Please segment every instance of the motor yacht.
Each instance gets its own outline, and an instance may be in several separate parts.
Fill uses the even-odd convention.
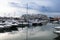
[[[60,26],[54,28],[54,30],[55,28],[54,33],[60,36]]]

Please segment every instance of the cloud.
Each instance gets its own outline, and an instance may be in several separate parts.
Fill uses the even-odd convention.
[[[54,1],[50,0],[31,0],[33,1],[29,0],[30,1],[26,0],[28,1],[22,0],[18,0],[21,2],[16,3],[18,2],[10,2],[10,6],[20,8],[27,8],[27,2],[28,4],[28,9],[31,10],[29,9],[34,10],[36,10],[41,13],[42,11],[43,14],[47,14],[47,15],[51,16],[53,13],[54,15],[58,13],[58,16],[60,14],[60,10],[59,7],[60,9],[59,4],[60,4],[59,1],[53,0]],[[50,13],[51,15],[49,15]]]
[[[60,8],[59,4],[60,6],[60,1],[58,0],[0,0],[0,16],[8,16],[9,14],[11,14],[9,15],[14,17],[14,13],[16,17],[21,17],[18,15],[21,15],[25,13],[24,11],[27,11],[25,10],[27,7],[27,2],[28,4],[28,10],[36,10],[32,12],[36,13],[34,12],[38,13],[41,12],[39,13],[43,12],[44,14],[48,14],[49,16],[50,12],[52,14],[56,13],[54,14],[58,13],[59,14],[60,13],[60,9],[58,8]],[[23,10],[21,13],[22,8]],[[20,9],[21,9],[21,10],[20,11]],[[4,14],[5,14],[6,15],[4,15]]]

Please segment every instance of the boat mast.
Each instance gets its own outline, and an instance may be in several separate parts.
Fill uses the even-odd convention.
[[[26,40],[28,40],[28,30],[29,24],[29,20],[27,20],[28,24],[27,30],[26,33]],[[26,13],[28,14],[28,2],[27,5],[27,9]],[[28,16],[27,17],[28,19]]]

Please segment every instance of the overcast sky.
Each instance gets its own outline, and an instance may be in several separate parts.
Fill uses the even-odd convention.
[[[33,14],[37,13],[49,15],[49,16],[58,15],[60,14],[60,0],[0,0],[0,16],[18,16],[18,17],[22,15],[22,14],[26,14],[27,10],[27,3],[28,5],[28,13],[31,14],[35,13]]]

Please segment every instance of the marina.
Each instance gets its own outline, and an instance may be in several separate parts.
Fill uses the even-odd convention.
[[[14,30],[16,32],[17,31],[18,32],[22,31],[20,29],[24,30],[25,29],[27,31],[26,34],[28,34],[26,36],[28,35],[28,38],[27,39],[31,39],[29,38],[30,36],[29,36],[30,34],[32,34],[31,32],[33,31],[34,32],[34,30],[37,31],[37,29],[34,28],[41,28],[39,30],[41,30],[41,31],[50,31],[52,33],[52,35],[54,34],[54,35],[60,36],[60,24],[59,21],[53,19],[54,21],[50,20],[50,18],[45,15],[43,15],[41,16],[41,14],[25,14],[21,16],[20,18],[13,18],[13,17],[3,17],[0,19],[0,33],[13,33]],[[51,40],[55,39],[54,40],[57,39],[57,37],[51,38]],[[46,38],[46,40],[48,40],[49,38],[48,39]],[[60,37],[58,37],[59,39]],[[31,30],[29,31],[29,30]],[[38,16],[37,16],[38,15]],[[26,29],[25,29],[26,28]],[[28,35],[29,34],[29,35]],[[43,40],[43,39],[42,40]]]
[[[0,0],[0,40],[60,40],[60,0]]]
[[[25,14],[25,15],[22,15],[22,17],[21,18],[14,18],[12,17],[10,18],[10,17],[3,17],[0,19],[1,21],[0,21],[0,25],[3,26],[3,28],[0,27],[3,30],[4,29],[4,31],[7,31],[8,30],[9,31],[10,30],[11,31],[11,30],[19,30],[17,29],[19,26],[20,28],[24,28],[27,27],[30,28],[31,26],[43,26],[43,25],[46,25],[48,23],[48,17],[46,15],[40,15],[40,14],[32,14],[31,16],[30,14]],[[42,18],[42,17],[45,17],[45,18]],[[37,15],[39,15],[37,16]],[[10,30],[10,29],[12,29]],[[29,15],[29,16],[28,15]],[[33,17],[34,16],[34,17]]]

